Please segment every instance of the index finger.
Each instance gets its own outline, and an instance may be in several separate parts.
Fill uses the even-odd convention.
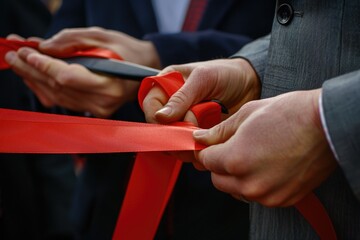
[[[15,34],[9,34],[6,38],[6,39],[11,40],[20,40],[18,41],[26,40],[24,38],[19,35]]]
[[[155,116],[155,113],[164,106],[167,102],[168,101],[168,97],[166,93],[160,87],[155,85],[148,93],[144,99],[143,102],[143,109],[145,116],[147,122],[154,123],[158,123],[158,122]]]
[[[206,169],[211,172],[213,172],[219,174],[228,174],[224,163],[223,152],[220,145],[215,145],[206,148],[198,152],[197,151],[196,158],[197,158],[199,163]]]

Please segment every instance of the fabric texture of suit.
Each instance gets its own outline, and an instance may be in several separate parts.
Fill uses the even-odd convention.
[[[159,34],[153,7],[150,0],[108,0],[104,1],[90,0],[64,0],[62,8],[55,17],[49,36],[64,28],[69,28],[91,26],[97,26],[120,31],[140,39],[145,39],[153,42],[157,49],[163,66],[194,61],[198,61],[230,56],[246,43],[265,34],[269,33],[275,5],[274,1],[262,0],[221,0],[210,0],[207,8],[196,33]],[[164,216],[156,239],[237,239],[242,236],[246,238],[248,230],[248,206],[218,191],[212,186],[209,173],[198,172],[191,166],[184,166],[168,208]],[[89,155],[82,175],[75,203],[75,216],[78,232],[81,237],[88,239],[110,239],[117,217],[132,164],[133,154],[127,154],[105,155]],[[145,121],[137,102],[125,104],[112,118],[130,121]]]
[[[75,178],[72,159],[67,156],[58,155],[12,154],[0,154],[0,239],[4,240],[11,239],[44,239],[48,237],[60,237],[65,240],[71,233],[68,214],[71,202]],[[24,37],[37,36],[42,37],[46,32],[51,20],[51,14],[40,0],[0,0],[0,36],[5,38],[8,34],[15,33]],[[10,70],[0,71],[0,107],[5,108],[24,110],[34,110],[33,99],[29,91],[21,79]]]
[[[333,0],[305,1],[291,0],[287,1],[278,1],[278,5],[288,2],[295,10],[303,15],[295,15],[291,23],[285,26],[274,20],[271,36],[264,37],[244,47],[233,57],[243,57],[249,60],[256,70],[262,81],[262,98],[266,98],[290,91],[314,89],[322,87],[322,99],[327,128],[338,158],[339,168],[318,188],[314,191],[324,205],[333,223],[339,239],[359,239],[360,233],[360,142],[360,13],[360,1]],[[294,208],[266,208],[254,202],[251,206],[251,239],[319,239],[311,227]]]

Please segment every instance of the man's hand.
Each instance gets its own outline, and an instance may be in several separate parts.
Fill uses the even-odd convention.
[[[155,86],[148,94],[143,102],[144,113],[148,122],[152,122],[167,123],[176,121],[187,120],[191,116],[187,113],[191,106],[203,101],[216,99],[220,101],[233,113],[245,103],[251,100],[258,99],[260,94],[260,82],[255,72],[247,61],[240,59],[226,59],[222,60],[217,60],[180,65],[171,66],[164,69],[159,75],[173,71],[179,71],[185,79],[185,83],[169,100],[161,89]]]
[[[212,172],[212,181],[219,190],[229,193],[239,199],[245,198],[250,201],[255,201],[269,207],[293,205],[322,183],[333,171],[337,165],[327,141],[320,121],[318,105],[318,98],[321,90],[317,90],[287,93],[273,98],[251,102],[245,105],[235,114],[225,121],[209,130],[194,131],[194,138],[199,142],[211,146],[197,153],[198,162],[205,168]]]
[[[164,69],[159,75],[174,71],[179,71],[183,76],[185,80],[185,84],[169,99],[162,89],[156,86],[153,87],[143,101],[143,108],[147,122],[166,123],[177,121],[187,121],[197,125],[196,117],[189,110],[191,106],[203,101],[215,99],[219,100],[232,112],[236,111],[239,107],[248,101],[259,98],[260,90],[260,83],[255,72],[247,61],[240,59],[217,60],[172,66]],[[192,162],[198,170],[203,170],[203,167],[195,160],[193,152],[176,152],[172,154],[185,162]]]
[[[105,48],[111,50],[119,55],[125,60],[131,62],[158,69],[161,68],[160,60],[157,51],[152,42],[136,39],[124,33],[112,30],[108,30],[97,27],[93,27],[89,28],[79,28],[62,30],[51,38],[41,42],[39,46],[39,50],[44,53],[53,56],[61,56],[80,50],[97,47],[100,48]]]
[[[83,67],[75,64],[70,65],[60,60],[52,58],[28,48],[21,48],[17,53],[11,52],[7,54],[6,59],[14,71],[23,78],[25,82],[37,96],[43,105],[48,107],[56,105],[72,110],[82,112],[89,112],[98,117],[108,117],[126,102],[136,99],[137,91],[140,84],[133,81],[106,76],[92,73]],[[30,40],[34,40],[39,41],[39,49],[41,53],[53,56],[63,56],[74,51],[97,47],[112,50],[126,60],[135,63],[156,68],[160,68],[160,61],[156,50],[151,42],[139,40],[122,33],[95,27],[94,28],[74,29],[64,30],[47,40],[31,38]],[[8,39],[24,40],[19,36],[12,35]]]
[[[12,68],[19,76],[23,77],[24,81],[37,96],[44,106],[49,107],[57,105],[72,110],[80,112],[89,112],[95,116],[100,117],[108,117],[112,114],[122,105],[128,101],[136,99],[139,83],[129,80],[123,80],[112,77],[92,73],[82,66],[75,64],[70,65],[60,60],[49,57],[29,48],[22,48],[15,52],[9,52],[5,58]]]

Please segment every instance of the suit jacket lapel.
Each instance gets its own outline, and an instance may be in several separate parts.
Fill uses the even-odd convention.
[[[207,7],[204,13],[204,15],[200,22],[198,30],[199,29],[203,29],[216,27],[217,25],[223,17],[227,12],[227,10],[231,7],[234,2],[235,1],[239,1],[241,0],[209,0],[208,6]]]
[[[157,32],[158,30],[156,19],[151,0],[130,0],[132,6],[137,19],[139,23],[142,28],[144,33]]]

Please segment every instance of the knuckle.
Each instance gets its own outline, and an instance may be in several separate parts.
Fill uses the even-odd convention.
[[[257,102],[259,101],[252,101],[245,103],[241,108],[241,112],[246,115],[247,115],[253,111],[257,107],[258,103]]]
[[[165,68],[161,71],[161,74],[163,74],[175,71],[177,70],[176,66],[178,65],[172,65],[170,66],[169,66]]]
[[[186,99],[190,98],[189,97],[189,96],[186,92],[181,89],[180,89],[170,98],[169,103],[169,105],[174,104],[178,105],[182,105],[186,103]]]
[[[206,171],[206,169],[203,164],[200,163],[196,161],[194,161],[193,164],[194,168],[199,171]]]
[[[38,61],[35,63],[35,67],[39,68],[40,71],[46,73],[46,74],[50,72],[51,68],[51,64],[50,61]]]
[[[126,100],[122,97],[104,96],[99,100],[98,100],[95,106],[93,107],[95,112],[92,113],[96,114],[95,113],[103,118],[106,118],[112,115],[119,107],[123,105],[123,104]]]
[[[90,112],[95,116],[99,118],[106,118],[110,115],[109,111],[105,110],[107,109],[101,108],[94,108],[96,109],[92,109],[88,112]]]
[[[242,192],[244,196],[249,199],[259,199],[263,198],[266,194],[266,189],[264,185],[258,182],[252,182],[248,183],[244,183],[242,187]]]
[[[221,124],[217,125],[210,130],[211,132],[212,133],[213,133],[219,136],[220,139],[224,139],[227,135],[227,125],[225,124],[219,123]]]
[[[207,84],[217,78],[217,71],[214,71],[214,68],[207,66],[198,66],[194,69],[193,74],[194,75],[196,75],[196,78],[199,79],[199,83],[205,83]]]
[[[71,83],[73,79],[72,73],[71,75],[72,70],[76,70],[71,67],[69,67],[68,71],[60,71],[54,76],[54,80],[55,78],[57,82],[61,85],[67,85]]]
[[[214,177],[214,176],[212,173],[211,176],[212,182],[215,188],[220,191],[225,192],[226,192],[227,186],[226,188],[226,184],[224,184],[224,181],[219,181],[218,178]]]
[[[288,205],[289,201],[289,195],[283,193],[285,192],[281,191],[274,191],[274,189],[268,186],[267,185],[266,183],[262,184],[261,183],[257,183],[250,186],[246,189],[244,189],[245,194],[243,194],[250,198],[248,199],[253,199],[259,203],[266,207],[283,207]]]
[[[200,154],[202,153],[201,151],[199,155],[198,153],[198,157],[200,164],[201,162],[203,166],[207,169],[211,171],[213,171],[212,167],[212,163],[209,159],[208,154]],[[207,150],[202,150],[205,151]]]
[[[46,107],[46,108],[50,108],[55,106],[55,103],[54,102],[49,100],[50,99],[39,99],[42,105]]]
[[[57,33],[54,37],[57,37],[61,35],[65,37],[69,36],[70,35],[74,32],[74,29],[68,28],[64,28],[66,29],[61,30],[58,35]]]
[[[194,71],[194,74],[196,74],[208,76],[210,73],[211,75],[213,71],[211,70],[213,69],[207,66],[200,66],[202,65],[198,66],[194,69],[193,73]]]
[[[224,163],[224,168],[226,172],[227,173],[231,175],[237,175],[242,173],[240,172],[239,171],[239,166],[237,165],[240,165],[235,162],[237,161],[229,160]]]
[[[97,31],[95,32],[100,31],[104,29],[98,26],[93,26],[88,29],[90,30],[95,31]]]
[[[205,89],[211,90],[215,90],[216,86],[214,86],[214,83],[216,79],[216,72],[212,71],[214,70],[206,66],[198,66],[200,67],[195,68],[192,74],[193,78],[194,80],[195,78],[194,84],[198,85],[198,89],[199,88],[202,90],[207,90]]]
[[[190,91],[194,93],[194,98],[200,100],[198,101],[207,100],[215,97],[217,89],[218,89],[217,82],[217,73],[211,68],[207,66],[199,66],[195,68],[191,74],[191,78],[192,80],[191,81],[189,76],[187,87],[188,87]]]
[[[61,85],[68,85],[72,83],[75,79],[74,77],[74,73],[79,72],[82,70],[80,66],[75,64],[71,64],[69,65],[60,69],[56,69],[56,66],[53,66],[54,71],[51,71],[55,74],[52,77]]]
[[[281,198],[274,196],[270,195],[265,197],[264,197],[260,200],[258,200],[259,203],[266,207],[272,208],[274,207],[278,207],[282,206],[283,200]]]
[[[145,114],[145,118],[146,122],[151,123],[155,123],[156,121],[156,120],[153,114]]]

